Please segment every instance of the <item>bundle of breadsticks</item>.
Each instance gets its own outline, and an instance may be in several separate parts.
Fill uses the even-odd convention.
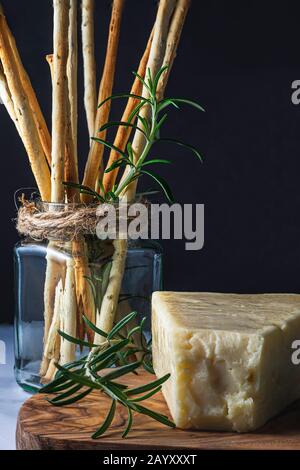
[[[49,210],[56,210],[57,204],[74,203],[91,203],[90,195],[80,194],[76,188],[66,186],[63,182],[79,183],[77,140],[78,89],[77,85],[78,63],[78,13],[81,6],[81,27],[84,74],[84,101],[89,135],[105,139],[106,131],[98,131],[108,120],[110,112],[110,99],[102,107],[97,106],[112,94],[113,89],[122,18],[126,0],[113,0],[105,61],[98,96],[96,92],[96,66],[94,40],[94,0],[82,0],[81,5],[75,0],[53,0],[53,51],[46,58],[50,66],[52,81],[52,136],[49,131],[28,75],[25,70],[12,33],[9,27],[2,6],[0,10],[0,97],[16,127],[25,147],[42,201],[51,202]],[[68,241],[68,249],[71,254],[64,263],[58,262],[55,255],[57,248],[55,241],[48,241],[44,299],[45,330],[44,335],[44,351],[40,374],[43,382],[51,380],[56,370],[55,364],[69,362],[74,359],[75,345],[61,338],[57,332],[59,328],[71,336],[86,337],[95,344],[101,343],[102,339],[84,327],[82,319],[83,314],[103,330],[108,332],[114,323],[125,265],[127,246],[126,240],[114,240],[114,252],[111,263],[107,289],[100,308],[95,311],[94,301],[87,280],[89,269],[85,240],[80,239]],[[162,66],[169,65],[160,81],[158,93],[163,97],[189,6],[189,0],[160,0],[154,25],[138,67],[138,74],[143,78],[149,68],[153,77]],[[95,140],[91,141],[82,184],[99,192],[98,181],[102,180],[102,190],[110,191],[118,180],[122,181],[126,175],[126,167],[123,175],[118,175],[119,169],[104,173],[119,156],[113,149],[104,163],[104,146]],[[126,148],[132,128],[120,126],[115,135],[114,145],[122,150]],[[144,148],[145,141],[141,132],[136,131],[132,143],[134,157],[137,161]],[[129,92],[147,98],[148,91],[136,77]],[[127,121],[137,102],[135,98],[129,98],[120,121]],[[130,201],[135,197],[136,181],[126,188],[123,197]],[[148,108],[146,104],[140,111],[141,117],[148,117]]]

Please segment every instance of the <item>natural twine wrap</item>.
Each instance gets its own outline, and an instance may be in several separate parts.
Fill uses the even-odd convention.
[[[83,206],[70,206],[66,205],[63,210],[45,210],[36,203],[25,202],[20,208],[18,212],[17,222],[16,226],[19,234],[30,237],[35,240],[63,239],[72,240],[81,238],[83,236],[96,234],[96,226],[100,219],[97,215],[98,205]]]
[[[85,236],[96,236],[97,225],[105,215],[105,211],[99,211],[99,204],[92,204],[88,205],[82,204],[56,204],[36,202],[23,201],[18,213],[16,227],[20,235],[26,236],[34,240],[77,240]],[[118,222],[124,217],[120,215],[119,206],[115,206],[118,216]],[[133,217],[126,215],[127,221],[132,220]],[[139,201],[146,205],[149,207],[148,201]],[[102,207],[108,206],[110,204],[103,204]]]

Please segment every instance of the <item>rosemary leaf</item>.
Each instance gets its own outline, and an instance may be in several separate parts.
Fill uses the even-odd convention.
[[[107,358],[110,354],[115,353],[120,350],[124,348],[130,341],[129,339],[125,339],[103,350],[103,352],[99,352],[95,358],[95,359],[92,360],[90,364],[91,365],[97,364],[98,362],[103,360]]]
[[[155,76],[153,82],[153,92],[156,93],[157,87],[160,79],[162,75],[169,67],[170,66],[166,65],[160,68],[160,69]]]
[[[122,438],[126,438],[128,434],[129,433],[133,423],[133,418],[131,408],[127,406],[128,417],[127,424],[126,428],[123,434],[122,433]]]
[[[113,380],[129,373],[137,369],[141,365],[140,361],[138,361],[127,365],[117,368],[111,372],[110,372],[104,376],[102,376],[104,381],[109,380]]]
[[[48,402],[55,406],[64,406],[69,405],[81,400],[89,394],[92,390],[92,388],[90,388],[79,394],[77,395],[72,398],[61,401],[54,401],[50,399],[47,399]]]
[[[142,96],[134,94],[128,93],[126,94],[115,94],[108,97],[99,104],[99,108],[108,101],[111,100],[122,98],[133,98],[145,101],[147,101],[147,99]]]
[[[83,385],[77,385],[69,389],[65,392],[52,399],[51,402],[54,403],[58,401],[60,401],[64,399],[69,397],[69,396],[73,395],[83,387]]]
[[[109,411],[105,419],[105,420],[99,429],[92,435],[92,439],[96,439],[100,437],[110,426],[113,420],[115,414],[116,408],[116,400],[113,400]]]
[[[151,374],[153,374],[154,376],[155,372],[153,368],[152,365],[144,360],[143,360],[142,364],[145,370]]]
[[[93,140],[109,148],[110,149],[115,151],[124,157],[127,157],[126,153],[122,151],[122,150],[106,141],[102,139],[94,137],[92,137],[92,141]]]
[[[168,374],[156,380],[142,386],[141,386],[127,390],[126,394],[129,396],[134,395],[140,394],[146,392],[155,388],[161,385],[169,379],[170,375],[171,374]]]
[[[205,112],[205,109],[196,102],[194,101],[181,98],[171,98],[171,101],[176,104],[179,103],[184,103],[196,108],[200,111]]]
[[[99,132],[101,132],[108,129],[113,127],[117,127],[121,126],[124,127],[128,127],[132,128],[141,132],[147,137],[147,134],[142,129],[135,125],[129,122],[125,121],[111,121],[100,127]]]
[[[124,318],[114,326],[108,335],[107,339],[112,339],[124,326],[135,318],[136,318],[137,314],[137,312],[135,311],[131,313]]]
[[[80,375],[70,371],[71,370],[66,369],[58,364],[56,364],[56,367],[63,372],[64,375],[70,379],[74,380],[76,382],[85,386],[98,389],[102,389],[101,385],[98,383],[91,381],[88,377]],[[100,383],[101,378],[99,376],[99,381]]]
[[[126,406],[127,401],[127,397],[126,396],[123,392],[118,386],[118,385],[110,383],[106,383],[101,385],[106,394],[110,396],[113,399],[118,401],[124,405]]]
[[[68,389],[74,385],[75,385],[75,382],[70,380],[67,380],[67,382],[64,382],[62,385],[54,387],[51,387],[51,391],[48,392],[47,393],[53,393],[58,393],[64,390]],[[40,389],[40,393],[45,393],[47,392],[44,392],[42,392]],[[52,381],[50,385],[52,386],[53,382]]]
[[[155,420],[160,422],[165,425],[174,428],[175,426],[176,425],[172,422],[165,416],[155,412],[152,410],[147,408],[140,405],[135,404],[134,406],[136,411],[138,411],[138,412],[148,416]]]
[[[101,336],[105,337],[105,338],[107,337],[107,333],[106,333],[94,325],[87,317],[83,316],[83,318],[88,327]]]
[[[94,433],[93,438],[100,437],[110,426],[115,413],[116,404],[118,403],[127,409],[128,418],[126,428],[123,433],[123,437],[127,436],[133,424],[133,412],[144,414],[168,426],[174,426],[167,417],[142,406],[138,403],[153,396],[161,390],[161,385],[169,378],[169,374],[159,379],[139,387],[129,389],[127,384],[114,381],[120,377],[124,377],[131,373],[136,373],[136,369],[147,364],[151,369],[151,342],[145,343],[143,328],[146,318],[143,318],[139,325],[131,328],[126,338],[119,340],[120,330],[137,316],[137,312],[131,312],[117,323],[108,335],[103,332],[104,342],[99,346],[92,348],[90,354],[77,361],[72,362],[63,366],[57,365],[58,375],[52,382],[41,389],[40,393],[60,393],[47,401],[55,406],[64,406],[78,402],[94,390],[102,392],[112,400],[111,407],[102,426]],[[142,361],[128,362],[130,357],[137,352],[142,353]],[[133,333],[139,333],[141,337],[141,347],[135,347]],[[98,283],[103,279],[103,275],[96,277],[92,275],[91,282]],[[121,367],[114,368],[107,372],[105,367],[116,365],[122,363]],[[85,318],[86,323],[94,330],[98,330],[93,324]],[[66,335],[64,339],[73,341],[73,337]],[[78,393],[83,387],[84,391]]]
[[[174,197],[170,188],[166,180],[159,175],[153,173],[147,170],[141,170],[140,173],[145,174],[151,177],[159,184],[166,196],[169,201],[169,202],[173,203],[174,201]]]
[[[90,343],[86,341],[81,340],[73,337],[60,330],[58,330],[59,335],[70,342],[81,346],[85,346],[91,348],[96,347],[97,345]]]
[[[161,138],[157,141],[173,143],[186,148],[190,150],[198,157],[201,162],[203,161],[203,159],[199,152],[195,147],[191,145],[175,139],[165,138]]]
[[[151,397],[161,391],[162,386],[159,386],[145,395],[141,396],[130,401],[134,402],[138,402],[143,401]]]

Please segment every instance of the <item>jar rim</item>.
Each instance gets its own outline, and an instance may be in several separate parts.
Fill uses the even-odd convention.
[[[97,201],[89,203],[79,202],[54,202],[44,201],[40,198],[36,198],[33,202],[36,206],[41,212],[46,212],[52,210],[66,210],[66,208],[71,209],[78,209],[86,207],[94,208],[100,206],[114,206],[116,207],[123,204],[131,205],[135,203],[143,203],[151,207],[151,202],[148,200],[138,195],[132,201],[128,202],[127,200],[109,201]]]
[[[116,202],[112,202],[108,201],[104,202],[99,201],[87,204],[82,202],[78,203],[56,203],[43,201],[39,199],[34,201],[34,203],[39,212],[61,212],[80,209],[87,208],[95,208],[103,206],[103,207],[107,206],[112,206],[116,208],[116,209],[121,206],[127,204],[128,206],[132,205],[136,203],[143,203],[149,207],[151,204],[148,200],[144,200],[137,198],[130,202],[121,200]]]

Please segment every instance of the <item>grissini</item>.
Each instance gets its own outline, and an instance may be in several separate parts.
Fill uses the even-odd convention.
[[[58,283],[62,284],[64,276],[64,263],[60,262],[55,255],[57,248],[55,242],[49,241],[47,248],[46,263],[47,261],[44,292],[44,348],[42,360],[40,368],[40,373],[41,377],[46,376],[51,358],[46,352],[46,344],[48,351],[50,347],[54,350],[54,344],[56,340],[52,337],[52,341],[49,345],[49,333],[53,321],[55,304],[57,295],[59,295],[62,289],[57,289]]]
[[[78,172],[77,138],[78,114],[78,107],[77,84],[78,79],[77,75],[78,71],[78,48],[77,25],[77,0],[70,0],[69,20],[68,43],[68,49],[66,95],[66,103],[65,107],[66,115],[66,143],[65,156],[64,179],[66,182],[79,183]],[[68,202],[79,202],[79,194],[77,190],[68,186],[66,189],[67,198]]]
[[[70,107],[70,114],[72,135],[74,151],[75,167],[75,171],[77,175],[76,182],[78,181],[78,165],[77,144],[78,136],[77,138],[78,130],[78,91],[77,93],[78,85],[78,44],[77,21],[77,0],[70,0],[69,21],[69,29],[68,40],[69,44],[68,49],[67,74],[68,82],[68,91]]]
[[[124,126],[119,126],[114,142],[114,146],[124,151],[130,136],[132,128]],[[153,31],[152,31],[138,68],[138,74],[143,78],[145,78],[146,71],[153,35]],[[102,182],[105,192],[111,191],[115,183],[120,168],[116,168],[108,173],[104,173]],[[129,98],[125,109],[121,119],[122,122],[127,122],[134,108],[139,104],[139,100],[135,98]],[[141,81],[136,76],[131,89],[130,94],[140,95],[142,92],[143,86]],[[118,152],[114,150],[111,150],[106,169],[108,169],[120,156]]]
[[[108,43],[104,68],[99,90],[98,103],[99,104],[104,100],[111,95],[114,81],[117,54],[119,41],[121,21],[124,4],[124,0],[114,0],[113,5],[109,31]],[[83,184],[93,189],[96,187],[96,183],[99,176],[104,150],[103,145],[93,140],[89,153],[84,175]],[[110,100],[97,109],[94,128],[94,135],[104,140],[106,136],[106,131],[99,133],[98,131],[103,124],[107,122],[110,110]],[[82,200],[87,203],[90,199],[90,197],[86,195],[82,195]]]
[[[23,138],[22,137],[17,116],[15,112],[14,106],[5,76],[1,64],[0,65],[0,98],[6,109],[10,117],[14,123],[19,134],[21,138]]]
[[[60,321],[62,306],[63,291],[63,287],[62,280],[60,280],[57,285],[55,289],[55,298],[53,312],[53,318],[48,332],[46,344],[44,346],[44,356],[50,360],[55,357],[55,349],[56,342],[57,332],[60,327]]]
[[[93,137],[94,133],[95,121],[97,105],[96,76],[95,46],[94,39],[94,0],[82,0],[82,49],[83,55],[84,77],[84,101],[88,127],[89,137]]]
[[[77,139],[78,112],[77,83],[78,53],[77,32],[77,0],[70,0],[69,49],[69,56],[67,69],[69,93],[69,103],[67,106],[67,138],[65,167],[65,177],[66,181],[79,183],[78,172]],[[91,275],[86,254],[86,245],[85,240],[77,240],[72,242],[72,254],[74,261],[72,268],[74,280],[75,292],[76,310],[73,314],[73,320],[76,324],[71,327],[76,330],[79,339],[84,339],[85,333],[85,327],[82,316],[84,314],[92,321],[94,321],[94,303],[90,287],[85,277],[91,277]],[[96,102],[96,78],[94,53],[93,2],[82,1],[83,26],[86,20],[86,7],[92,6],[91,11],[88,8],[87,17],[91,16],[86,27],[83,32],[83,53],[85,76],[86,74],[86,66],[91,76],[85,78],[88,82],[85,86],[85,99],[90,92],[94,81],[95,92],[93,110],[93,127],[95,122]],[[68,202],[79,202],[79,192],[71,188],[67,188]],[[65,299],[73,295],[73,290],[68,294],[67,289],[69,284],[66,284]],[[88,339],[92,339],[88,330]],[[89,43],[87,49],[85,40]],[[70,134],[70,122],[72,131]]]
[[[72,241],[72,255],[74,258],[74,278],[77,303],[77,314],[76,327],[78,338],[84,339],[85,330],[82,318],[83,312],[92,321],[94,321],[94,315],[93,300],[90,287],[86,281],[85,276],[90,276],[90,271],[88,265],[87,258],[85,254],[86,249],[85,241]],[[65,177],[66,181],[78,182],[78,169],[77,162],[72,158],[73,146],[71,127],[71,113],[69,101],[69,98],[66,105],[67,113],[67,126],[65,172]],[[72,188],[67,189],[68,202],[77,202],[78,191],[72,192]],[[53,81],[53,55],[50,54],[45,57],[49,65],[52,79]],[[88,333],[89,339],[94,339],[90,335],[91,331],[89,329]],[[64,345],[61,341],[61,348],[63,349]],[[67,99],[71,95],[68,93]]]
[[[97,326],[104,331],[107,332],[111,330],[115,317],[125,268],[127,248],[127,240],[118,239],[114,241],[114,245],[115,251],[113,256],[108,287],[102,302],[100,313],[97,317]],[[153,38],[148,59],[147,66],[151,71],[153,77],[161,66],[164,57],[167,37],[169,29],[170,19],[176,4],[176,0],[160,0],[154,28]],[[138,158],[144,148],[145,142],[144,136],[141,132],[136,131],[133,143],[134,158]],[[129,197],[131,201],[135,196],[135,186],[130,185],[129,190]],[[140,114],[148,118],[148,106],[143,106]],[[99,335],[95,335],[94,343],[99,344],[104,341]],[[143,87],[142,96],[148,97],[148,91],[146,87]],[[125,197],[123,194],[123,199],[127,199],[127,192]]]
[[[171,17],[176,5],[176,0],[160,0],[156,19],[154,27],[153,41],[152,42],[149,58],[147,65],[147,70],[149,69],[153,78],[162,66],[166,50],[166,46],[169,30]],[[145,147],[146,143],[145,137],[138,129],[135,133],[132,145],[133,152],[135,161],[137,161]],[[127,200],[133,200],[136,192],[137,180],[135,180],[124,191],[123,196],[126,196]],[[149,105],[144,105],[140,112],[140,117],[148,119],[149,117]],[[143,87],[142,97],[149,98],[149,92],[147,88]],[[122,180],[124,180],[129,171],[126,166]]]
[[[24,91],[27,96],[38,132],[41,143],[42,146],[49,165],[50,165],[51,161],[51,137],[44,117],[42,112],[35,92],[33,88],[29,77],[23,65],[16,43],[15,39],[9,27],[4,14],[2,6],[0,4],[0,14],[2,14],[4,19],[1,27],[4,28],[7,34],[14,57],[19,75]]]
[[[153,78],[160,68],[161,68],[166,50],[167,37],[169,32],[170,20],[175,8],[176,4],[176,0],[160,0],[158,9],[157,16],[154,28],[154,33],[148,62],[147,69],[150,69]]]
[[[82,316],[84,315],[93,323],[95,323],[95,305],[91,287],[86,279],[91,279],[91,271],[88,262],[87,246],[84,240],[74,240],[72,244],[72,255],[74,259],[74,267],[76,290],[77,305],[78,307],[77,325],[78,337],[84,339],[85,327]],[[86,329],[89,342],[93,343],[94,335],[93,331],[89,328]]]
[[[50,69],[51,81],[53,87],[54,72],[53,69],[53,54],[49,54],[47,55],[46,56],[46,60],[49,66]]]
[[[66,96],[66,141],[65,154],[64,177],[65,181],[73,182],[78,184],[78,163],[75,154],[74,144],[72,131],[71,116],[71,109],[69,99],[69,93],[67,89]],[[67,187],[66,190],[68,202],[79,202],[79,197],[78,192],[75,188]],[[53,54],[47,54],[46,59],[50,68],[51,77],[53,82]]]
[[[68,35],[69,13],[69,0],[54,0],[53,4],[54,10],[54,31],[53,42],[54,46],[53,61],[53,88],[52,111],[52,135],[51,188],[51,202],[56,203],[60,203],[64,202],[65,193],[63,184],[64,176],[65,145],[66,143],[66,109],[67,85],[67,70],[68,48]]]
[[[72,128],[72,113],[70,103],[68,96],[68,86],[66,83],[66,103],[65,107],[66,117],[66,134],[65,151],[64,174],[64,182],[79,183],[78,172],[78,165],[76,153],[76,143],[74,142]],[[70,187],[66,187],[67,201],[71,203],[80,202],[79,194],[77,189]]]
[[[44,200],[49,201],[51,196],[50,175],[49,169],[34,120],[27,96],[22,85],[12,49],[10,43],[6,28],[4,26],[4,16],[0,13],[0,58],[14,105],[24,143],[35,179],[42,198]]]
[[[174,13],[172,17],[170,28],[167,39],[166,50],[162,66],[168,66],[167,70],[163,73],[160,79],[157,90],[157,94],[159,99],[163,98],[168,79],[176,56],[178,46],[188,10],[190,6],[190,0],[178,0]]]
[[[54,32],[53,36],[54,50],[53,56],[52,105],[52,145],[51,174],[51,203],[64,203],[65,199],[65,193],[63,184],[65,163],[66,133],[66,106],[68,97],[67,72],[68,46],[69,6],[69,0],[54,0],[53,4],[54,12]],[[49,242],[47,250],[47,265],[44,292],[44,316],[45,320],[44,345],[47,345],[49,333],[53,319],[56,296],[63,295],[57,291],[56,286],[59,280],[60,273],[50,256],[48,260],[49,251],[52,249],[52,242]],[[44,381],[50,380],[55,370],[53,358],[49,361],[49,359],[44,353],[40,373]],[[53,340],[56,345],[58,334]],[[50,366],[47,368],[47,361]]]
[[[55,288],[54,293],[55,302],[52,322],[50,326],[46,343],[44,344],[44,348],[42,365],[40,371],[41,379],[41,383],[47,383],[54,379],[55,373],[58,371],[55,364],[59,362],[60,358],[60,354],[61,340],[58,330],[60,327],[61,318],[63,306],[63,284],[61,279]]]
[[[69,256],[66,263],[66,274],[64,294],[63,293],[62,300],[63,304],[61,309],[60,324],[60,329],[67,334],[73,337],[76,337],[76,328],[77,306],[75,283],[74,272],[74,261],[71,256]],[[64,364],[73,361],[75,356],[75,345],[72,343],[64,339],[61,339],[60,350],[60,360],[62,364]]]
[[[67,78],[66,107],[66,142],[65,159],[64,178],[66,182],[79,183],[78,170],[77,138],[78,128],[78,95],[77,91],[78,83],[78,46],[77,23],[77,0],[70,0],[69,21],[68,44]],[[77,190],[67,186],[66,191],[68,202],[79,202],[79,195]]]
[[[127,240],[116,240],[113,242],[114,250],[109,277],[108,286],[102,301],[100,312],[97,312],[96,319],[96,326],[99,327],[102,331],[109,332],[113,325],[118,305],[118,301],[120,293],[121,285],[124,273],[125,267],[127,248]],[[100,345],[103,341],[103,337],[96,333],[94,339],[94,344]]]

